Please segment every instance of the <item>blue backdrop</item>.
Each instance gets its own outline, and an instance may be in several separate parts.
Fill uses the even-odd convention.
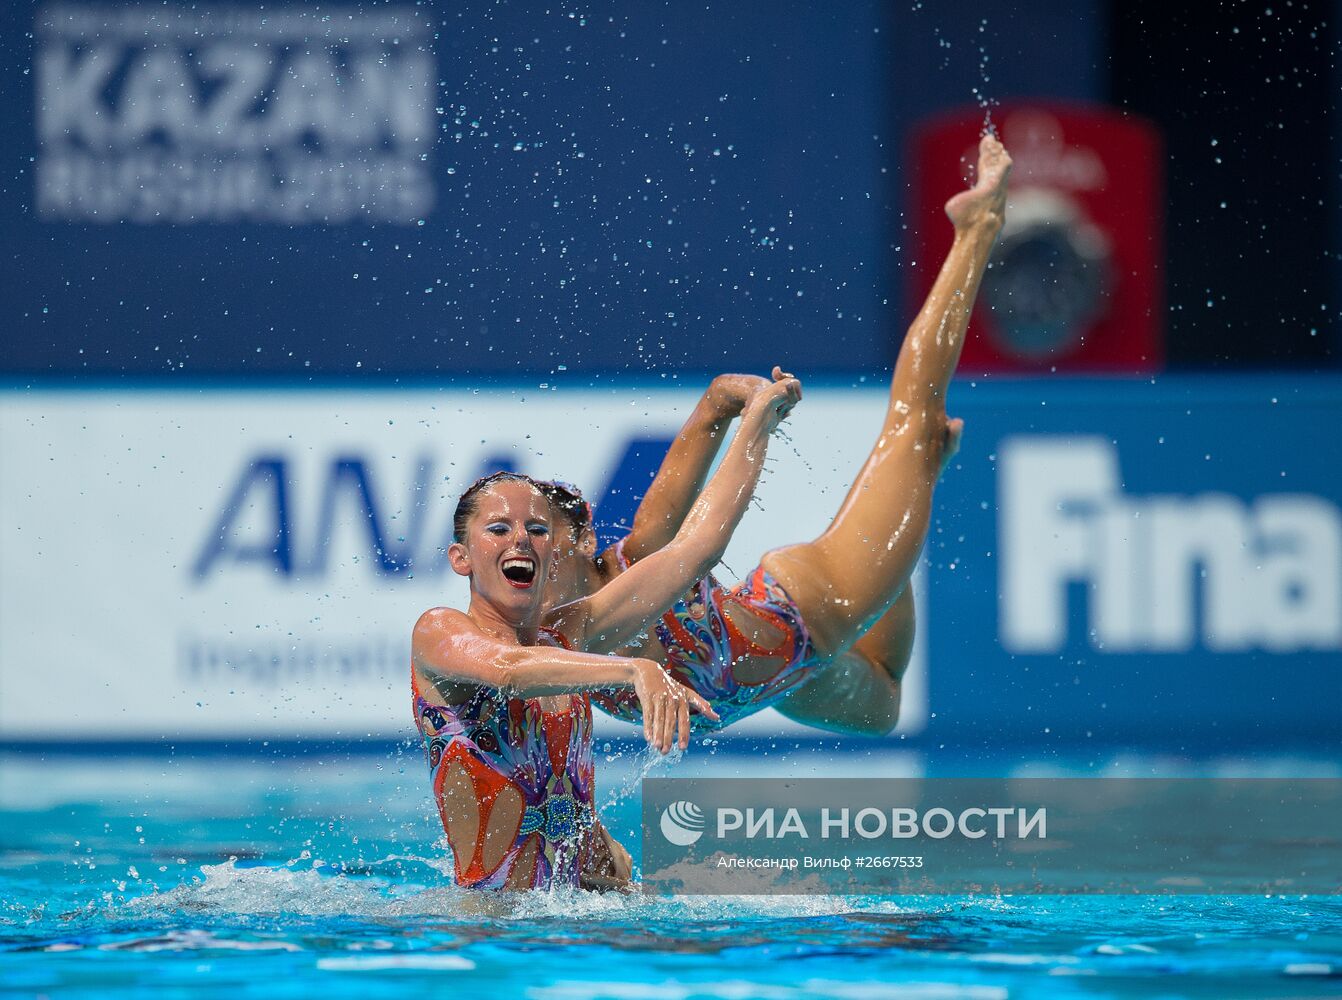
[[[12,331],[4,347],[5,371],[27,374],[384,374],[545,372],[558,366],[623,373],[754,368],[783,354],[810,371],[881,367],[888,362],[904,321],[897,270],[904,262],[905,139],[910,125],[931,112],[991,96],[1102,97],[1102,18],[1093,4],[1037,4],[1027,22],[1004,0],[965,8],[878,4],[730,3],[574,11],[538,3],[362,4],[334,9],[356,25],[333,39],[326,24],[226,26],[210,4],[122,7],[121,20],[104,18],[109,6],[12,4],[0,12],[0,126],[10,146],[0,216],[11,252],[0,279]],[[343,221],[226,218],[183,220],[163,196],[134,222],[116,210],[93,217],[41,208],[35,191],[55,178],[61,157],[86,155],[105,167],[148,156],[192,165],[222,188],[238,162],[320,164],[337,153],[359,166],[404,147],[406,170],[425,170],[430,190],[395,221],[378,221],[379,208]],[[427,53],[427,135],[360,144],[337,128],[297,134],[258,153],[239,137],[300,101],[306,115],[351,92],[359,60],[385,47],[398,74],[408,58]],[[233,44],[262,54],[250,106],[223,110],[241,57]],[[397,11],[420,27],[403,44],[376,26]],[[40,107],[53,123],[40,144],[33,120]],[[144,111],[164,99],[182,121]],[[59,20],[67,10],[95,12],[79,23]]]
[[[962,455],[939,487],[936,519],[930,541],[930,738],[989,743],[1005,738],[1066,745],[1128,741],[1142,745],[1252,747],[1342,737],[1342,445],[1329,430],[1342,423],[1342,386],[1336,378],[1247,377],[1212,380],[1021,382],[954,388],[950,407],[968,422]]]

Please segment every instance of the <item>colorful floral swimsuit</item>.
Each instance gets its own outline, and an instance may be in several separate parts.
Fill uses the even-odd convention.
[[[667,670],[710,702],[722,721],[716,724],[698,714],[691,716],[695,729],[720,728],[771,705],[812,677],[821,663],[797,606],[777,581],[760,566],[734,587],[724,588],[711,574],[694,585],[655,625],[656,635],[667,653]],[[631,689],[593,692],[592,702],[610,714],[630,722],[642,721],[639,704]],[[778,642],[762,647],[744,635],[736,623],[753,618],[779,634]],[[614,552],[622,570],[629,568],[621,540]]]
[[[520,859],[534,853],[534,868],[530,881],[511,888],[535,888],[559,885],[577,886],[594,817],[592,805],[594,791],[590,701],[586,694],[568,696],[568,708],[556,711],[543,710],[538,699],[510,698],[481,685],[465,703],[451,706],[431,704],[422,697],[412,670],[412,688],[416,721],[425,746],[435,798],[446,831],[448,827],[442,788],[454,766],[470,779],[480,810],[479,829],[468,853],[464,845],[454,845],[455,882],[467,888],[506,889]],[[523,805],[512,837],[505,849],[485,842],[491,817],[502,796]],[[540,637],[550,645],[570,648],[560,634],[544,628]]]

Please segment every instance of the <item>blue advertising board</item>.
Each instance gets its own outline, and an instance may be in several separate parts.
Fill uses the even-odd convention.
[[[1212,743],[1240,747],[1342,738],[1342,443],[1333,432],[1342,422],[1342,385],[1336,378],[1262,377],[1162,378],[1158,381],[1022,382],[954,389],[951,408],[968,422],[962,454],[938,490],[936,523],[929,542],[931,737],[990,742],[1005,738],[1070,745],[1120,741],[1177,746]]]
[[[503,466],[578,483],[594,500],[603,531],[625,531],[665,449],[699,394],[650,384],[597,391],[574,383],[413,389],[7,390],[0,397],[0,739],[34,739],[69,724],[85,739],[390,737],[404,728],[409,627],[425,607],[466,605],[470,593],[445,560],[456,496],[479,473]],[[963,447],[938,485],[917,593],[919,629],[899,741],[924,747],[1046,745],[1069,751],[1112,745],[1235,750],[1337,742],[1342,736],[1342,493],[1342,383],[1336,377],[1263,376],[1137,380],[960,380],[950,389],[950,412],[966,420]],[[816,378],[775,446],[755,501],[728,548],[721,577],[742,577],[767,550],[822,532],[866,454],[887,405],[880,382]],[[39,660],[79,663],[99,702],[72,706],[60,695],[61,673],[26,669]],[[783,719],[751,719],[723,738],[785,732]]]

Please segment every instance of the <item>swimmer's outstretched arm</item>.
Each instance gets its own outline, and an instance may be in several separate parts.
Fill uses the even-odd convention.
[[[705,391],[674,440],[636,512],[631,532],[623,541],[622,552],[629,562],[637,561],[665,546],[674,538],[703,488],[710,469],[726,436],[731,420],[740,415],[754,393],[769,386],[770,380],[757,376],[738,374],[724,374],[716,377]],[[613,559],[614,553],[608,551],[604,558]]]
[[[595,654],[545,646],[520,646],[504,643],[485,633],[464,613],[448,608],[434,608],[421,615],[412,634],[412,665],[445,698],[456,685],[464,699],[472,687],[483,685],[513,697],[529,698],[614,688],[633,688],[643,710],[645,737],[664,752],[670,749],[679,722],[681,747],[688,746],[690,708],[715,720],[719,717],[705,699],[672,680],[661,665],[652,660]]]
[[[785,376],[754,395],[742,416],[740,427],[716,473],[704,488],[673,539],[590,596],[552,610],[551,623],[585,649],[601,652],[616,649],[643,632],[674,603],[687,587],[708,573],[721,557],[752,496],[761,473],[770,434],[801,398],[800,381]]]
[[[578,692],[599,688],[632,686],[639,662],[633,658],[607,656],[544,646],[519,646],[503,643],[480,631],[466,614],[449,608],[433,608],[423,614],[416,624],[412,639],[412,662],[429,680],[488,686],[515,697],[527,698]]]

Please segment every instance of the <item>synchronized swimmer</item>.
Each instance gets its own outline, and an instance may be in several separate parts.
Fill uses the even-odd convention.
[[[607,834],[593,810],[592,704],[642,724],[647,740],[663,752],[687,745],[692,724],[722,726],[771,704],[791,718],[840,732],[888,733],[898,717],[901,679],[912,647],[914,621],[910,580],[929,527],[933,487],[958,447],[963,422],[946,414],[945,399],[992,246],[1004,222],[1010,157],[991,134],[980,141],[977,182],[945,205],[955,232],[953,245],[898,354],[887,411],[876,443],[829,527],[813,541],[776,548],[738,585],[726,589],[711,576],[758,482],[769,436],[801,398],[800,382],[775,367],[772,380],[730,375],[715,380],[672,448],[638,512],[631,535],[599,555],[589,510],[575,489],[506,472],[484,478],[467,490],[457,506],[449,562],[471,585],[467,612],[438,607],[423,614],[414,628],[412,676],[416,720],[425,742],[436,800],[454,858],[456,883],[468,887],[521,889],[557,885],[617,886],[629,879],[628,854]],[[704,483],[726,425],[739,412],[741,424],[716,473]]]

